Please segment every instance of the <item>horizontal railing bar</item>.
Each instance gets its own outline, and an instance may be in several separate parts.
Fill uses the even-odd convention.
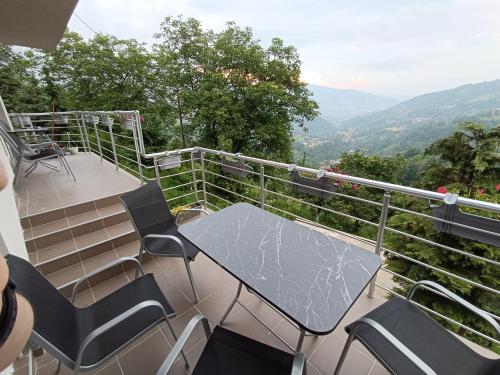
[[[217,195],[207,191],[207,195],[209,195],[221,200],[226,201],[224,202],[228,203],[232,205],[234,203],[230,201]]]
[[[182,187],[189,185],[193,185],[194,183],[195,182],[191,181],[190,182],[182,184],[180,184],[175,186],[169,187],[162,189],[162,191],[166,191],[171,190]]]
[[[182,172],[181,172],[169,175],[164,176],[160,176],[160,179],[163,179],[177,176],[187,174],[189,173],[190,174],[193,172],[190,170]]]
[[[492,264],[496,266],[500,266],[500,262],[490,259],[479,256],[478,255],[461,250],[429,240],[424,238],[420,237],[386,226],[385,230],[390,232],[405,236],[412,239],[423,242],[427,244],[431,245],[450,251],[479,260]]]
[[[473,329],[455,320],[437,312],[429,308],[414,301],[408,301],[411,303],[428,312],[446,320],[451,323],[458,325],[458,326],[467,330],[483,338],[495,343],[500,344],[500,341],[494,338]],[[403,299],[407,298],[398,293],[378,283],[376,283],[377,286],[386,291]]]
[[[237,183],[247,186],[251,188],[255,188],[260,189],[260,186],[251,184],[241,181],[235,179],[219,174],[212,172],[208,170],[205,170],[205,174],[206,173],[220,177]]]
[[[195,194],[195,192],[192,192],[179,196],[173,198],[167,199],[165,200],[168,202],[179,199]]]
[[[405,259],[422,266],[442,273],[473,285],[481,289],[500,295],[500,291],[487,286],[468,279],[464,277],[460,276],[448,271],[439,268],[428,264],[410,257],[392,250],[383,247],[382,249],[387,252],[399,257]]]
[[[137,160],[135,160],[123,155],[124,154],[118,154],[117,152],[117,157],[119,157],[127,160],[135,164],[136,166],[137,164]]]
[[[338,211],[325,207],[321,206],[302,200],[301,199],[289,196],[279,193],[266,189],[265,188],[265,192],[270,193],[277,195],[286,199],[290,199],[302,203],[300,204],[304,204],[332,213],[349,218],[353,220],[359,221],[372,226],[378,227],[379,225],[378,223],[374,223],[367,220],[363,219],[347,214]]]
[[[326,171],[325,176],[340,180],[381,189],[387,191],[412,195],[418,197],[439,201],[443,201],[445,194],[425,190],[421,189],[374,180],[335,173]],[[195,149],[204,151],[207,153],[223,156],[227,156],[258,164],[276,167],[276,168],[287,169],[291,165],[280,162],[272,161],[241,155],[237,155],[222,151],[217,151],[205,148],[198,147]],[[463,197],[458,197],[456,202],[457,204],[480,209],[484,209],[500,213],[500,205],[491,202],[481,201]],[[294,166],[295,170],[316,175],[320,170],[299,166]]]
[[[118,161],[118,165],[138,175],[139,175],[139,172],[119,162]]]
[[[120,134],[116,133],[114,133],[115,136],[124,138],[129,139],[135,140],[134,139],[134,137]]]
[[[235,195],[253,202],[256,203],[260,204],[260,202],[252,198],[247,197],[238,193],[234,192],[211,183],[207,181],[206,184],[207,185],[212,186],[216,188],[227,192]]]
[[[302,184],[292,181],[273,176],[267,175],[265,175],[265,177],[296,186],[306,187],[306,188],[321,192],[323,192],[334,195],[334,196],[338,196],[354,200],[359,201],[376,206],[382,206],[382,203],[372,201],[362,198],[352,196],[341,193],[329,191],[324,189],[314,187]]]
[[[459,227],[475,230],[475,231],[498,237],[500,237],[500,233],[493,232],[479,228],[459,223],[436,217],[422,213],[406,209],[394,206],[389,206],[390,209],[410,214],[412,214],[426,218],[430,220],[441,222]]]
[[[120,148],[128,150],[135,153],[136,151],[137,150],[121,145],[117,143],[115,143],[116,148],[117,147],[121,147]],[[114,135],[116,135],[115,133]]]

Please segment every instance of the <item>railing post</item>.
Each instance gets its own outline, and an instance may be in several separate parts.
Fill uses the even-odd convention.
[[[202,179],[202,185],[203,193],[204,205],[203,203],[204,209],[207,209],[207,205],[208,203],[207,199],[206,184],[205,165],[205,151],[202,151],[201,154],[201,159]]]
[[[87,128],[84,115],[83,113],[80,113],[80,117],[83,128],[84,134],[85,136],[85,140],[87,144],[87,149],[90,155],[91,152],[91,149],[89,140]]]
[[[79,118],[78,114],[79,113],[75,114],[75,117],[79,131],[81,137],[83,148],[85,153],[87,153],[87,149],[86,142],[82,129]]]
[[[136,156],[140,178],[141,185],[145,184],[144,183],[144,178],[142,168],[142,163],[140,150],[140,146],[137,133],[138,134],[139,130],[137,121],[139,121],[138,117],[134,115],[135,123],[132,129],[134,141],[134,147],[136,152]]]
[[[159,167],[157,157],[153,158],[154,168],[156,181],[161,188],[161,183]]]
[[[375,253],[380,256],[381,251],[383,244],[384,239],[385,229],[389,208],[390,196],[390,192],[386,191],[383,197],[383,203],[380,217],[376,243],[375,248]],[[369,286],[368,297],[372,298],[374,297],[376,278],[376,274],[371,281]]]
[[[108,124],[109,131],[112,148],[113,155],[115,163],[116,168],[117,172],[119,170],[119,166],[116,149],[115,141],[112,128],[112,124]],[[108,117],[109,119],[109,116]]]
[[[191,166],[193,183],[195,195],[196,204],[198,205],[199,203],[199,199],[197,187],[197,182],[195,168],[194,153],[197,151],[192,151],[191,154]]]
[[[92,114],[92,123],[94,128],[96,139],[97,144],[101,162],[103,161],[103,157],[102,150],[100,142],[99,133],[98,135],[97,125],[95,120],[95,116],[96,115]]]
[[[265,209],[265,180],[264,165],[262,164],[260,164],[260,205],[262,209]]]

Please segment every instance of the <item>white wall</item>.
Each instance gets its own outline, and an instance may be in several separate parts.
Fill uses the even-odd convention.
[[[7,172],[9,183],[4,189],[0,191],[0,254],[5,256],[8,252],[27,259],[28,258],[21,225],[16,204],[15,192],[12,185],[14,174],[10,164],[9,157],[3,144],[0,144],[0,161]],[[8,115],[0,95],[0,120],[8,119]]]

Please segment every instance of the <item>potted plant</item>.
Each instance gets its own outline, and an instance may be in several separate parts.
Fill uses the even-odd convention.
[[[101,118],[101,124],[104,126],[108,127],[112,127],[114,120],[114,118],[113,118],[108,115],[103,115]]]
[[[57,124],[67,125],[69,122],[69,117],[66,115],[57,114],[54,118],[54,123]]]
[[[181,158],[179,154],[176,154],[172,155],[166,155],[158,159],[158,164],[160,169],[163,170],[177,168],[181,166]]]
[[[13,125],[23,127],[29,128],[27,127],[32,127],[32,122],[30,116],[23,115],[19,114],[20,115],[16,115],[11,118]]]
[[[68,131],[66,134],[67,139],[67,143],[66,152],[72,155],[75,154],[77,154],[79,151],[78,146],[75,145],[74,142],[71,141],[70,133]]]
[[[135,124],[134,120],[134,116],[131,114],[124,114],[120,115],[120,127],[126,130],[133,130]]]

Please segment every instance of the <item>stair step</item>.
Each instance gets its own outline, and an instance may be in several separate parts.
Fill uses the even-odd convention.
[[[46,275],[47,279],[62,292],[65,296],[70,297],[76,282],[79,278],[123,256],[132,256],[137,257],[139,252],[140,244],[140,240],[136,240],[74,264]],[[132,264],[121,264],[110,268],[90,278],[80,286],[78,292],[80,292],[88,288],[112,278],[131,269]],[[146,261],[152,257],[146,255],[143,260]]]
[[[36,265],[41,272],[46,275],[57,271],[111,250],[128,244],[138,239],[134,229],[130,222],[124,222],[119,224],[98,230],[82,236],[70,239],[54,245],[29,253],[31,262]]]
[[[93,211],[97,211],[102,210],[102,212],[106,212],[106,208],[120,204],[119,194],[69,206],[37,214],[21,217],[21,224],[24,229],[30,229],[41,226],[45,224],[50,224],[56,221],[65,219],[87,213]]]

